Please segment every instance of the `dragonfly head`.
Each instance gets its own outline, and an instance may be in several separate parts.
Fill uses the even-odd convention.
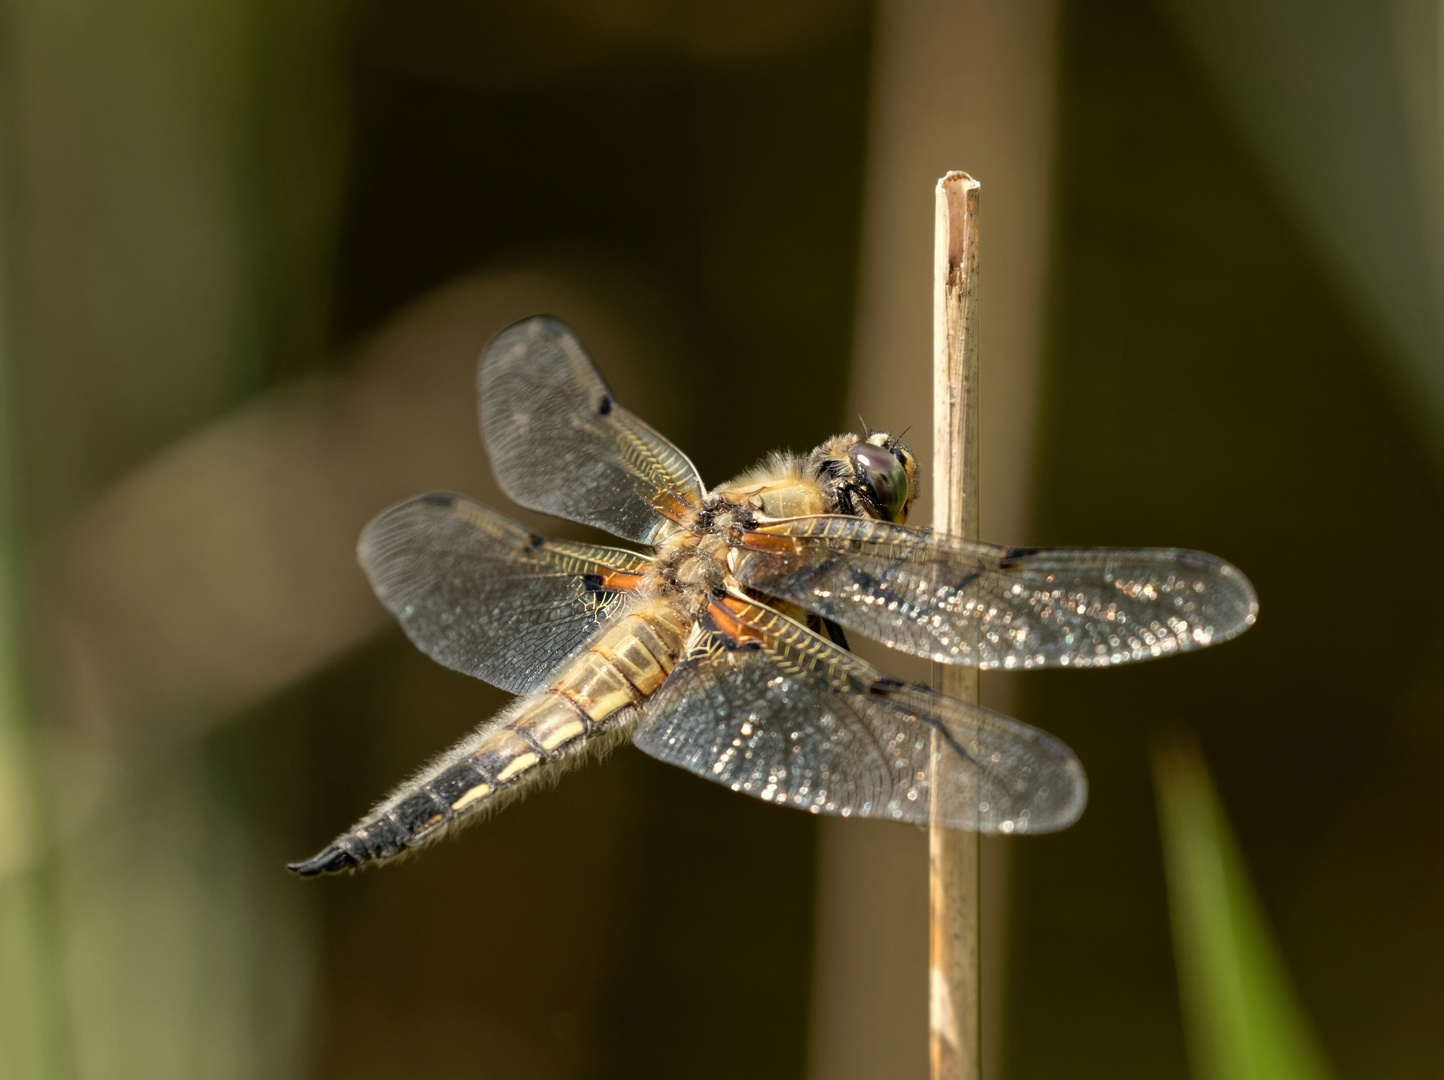
[[[915,457],[899,439],[885,432],[869,432],[863,439],[851,433],[834,437],[814,450],[809,457],[809,466],[821,484],[829,512],[869,517],[903,524],[917,495],[917,466]]]

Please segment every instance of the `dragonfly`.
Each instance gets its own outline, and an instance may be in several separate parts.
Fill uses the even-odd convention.
[[[805,455],[775,453],[755,468],[709,491],[684,453],[617,402],[576,335],[561,320],[539,315],[506,327],[485,346],[476,373],[482,436],[501,490],[520,506],[606,531],[647,551],[547,538],[461,495],[428,494],[386,510],[365,528],[358,557],[378,597],[414,644],[437,662],[517,695],[514,702],[400,786],[315,856],[288,867],[303,877],[337,873],[398,858],[496,810],[546,779],[629,740],[648,755],[755,798],[819,815],[874,818],[999,834],[1041,833],[1066,828],[1083,813],[1088,787],[1080,761],[1061,741],[1020,721],[883,673],[848,650],[848,630],[933,661],[992,670],[1108,666],[1187,652],[1230,639],[1254,624],[1256,593],[1242,572],[1215,556],[1190,550],[1008,547],[959,539],[905,523],[918,491],[918,461],[899,438],[884,432],[838,434]]]

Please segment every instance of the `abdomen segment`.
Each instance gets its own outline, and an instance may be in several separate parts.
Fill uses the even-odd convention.
[[[467,817],[499,807],[541,779],[593,752],[607,751],[630,731],[636,710],[667,678],[691,626],[687,618],[669,603],[654,602],[641,606],[593,639],[586,650],[567,662],[548,689],[519,700],[399,788],[368,815],[313,858],[288,866],[303,877],[345,871],[368,862],[384,861],[439,837]]]

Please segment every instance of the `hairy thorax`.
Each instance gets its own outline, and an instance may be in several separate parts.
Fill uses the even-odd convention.
[[[784,463],[775,463],[771,470],[755,470],[715,489],[695,521],[672,532],[657,547],[656,560],[643,577],[642,589],[675,600],[698,619],[711,603],[728,588],[736,536],[763,520],[830,512],[827,502],[816,481],[810,482]]]

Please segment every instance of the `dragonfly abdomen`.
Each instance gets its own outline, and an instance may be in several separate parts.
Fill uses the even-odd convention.
[[[590,752],[605,752],[630,731],[633,710],[659,688],[673,666],[690,627],[685,616],[672,605],[658,601],[620,619],[563,668],[549,688],[518,701],[439,758],[381,803],[373,812],[313,858],[289,867],[303,877],[349,870],[364,863],[385,861],[440,837],[463,818],[496,808]]]

